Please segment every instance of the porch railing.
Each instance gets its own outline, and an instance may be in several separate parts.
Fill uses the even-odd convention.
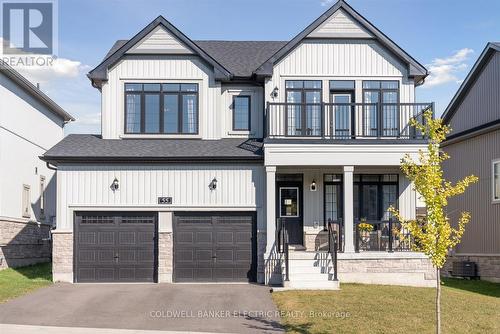
[[[268,103],[266,112],[267,132],[267,138],[290,138],[345,139],[391,138],[396,139],[425,139],[423,134],[410,125],[410,120],[415,119],[420,122],[424,122],[423,113],[427,110],[434,110],[434,103],[286,103]]]
[[[334,281],[338,281],[337,259],[338,247],[338,235],[336,230],[334,229],[333,224],[328,224],[328,251],[332,261],[334,274],[333,272],[333,279]]]
[[[401,224],[401,223],[393,221],[393,218],[386,221],[355,221],[354,227],[355,231],[355,248],[356,252],[363,251],[386,251],[390,252],[399,251],[412,251],[414,243],[409,231],[405,230]],[[368,228],[367,226],[372,226]]]
[[[285,226],[285,221],[279,217],[276,221],[276,237],[275,235],[277,253],[284,256],[285,272],[285,276],[284,280],[289,282],[289,242],[288,233]]]

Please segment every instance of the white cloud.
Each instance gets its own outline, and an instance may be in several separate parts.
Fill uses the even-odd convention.
[[[338,0],[321,0],[321,6],[328,6],[337,1]]]
[[[16,70],[33,82],[44,83],[58,79],[70,79],[78,77],[83,72],[89,69],[90,67],[78,61],[62,58],[58,58],[53,61],[51,65],[43,66],[15,66]]]
[[[467,61],[469,57],[474,51],[469,48],[464,48],[457,51],[449,57],[443,58],[435,58],[431,63],[427,65],[430,73],[423,87],[433,87],[451,82],[460,83],[462,79],[459,79],[457,76],[465,71],[468,66]]]

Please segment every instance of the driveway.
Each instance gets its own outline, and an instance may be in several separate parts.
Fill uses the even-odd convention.
[[[130,329],[209,332],[226,333],[277,333],[282,332],[276,308],[270,297],[269,287],[249,284],[120,284],[56,284],[0,305],[0,323],[26,325]]]

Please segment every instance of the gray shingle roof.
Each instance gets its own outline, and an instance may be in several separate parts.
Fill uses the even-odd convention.
[[[250,77],[254,71],[287,43],[284,41],[220,41],[212,40],[201,41],[192,41],[228,70],[236,77]],[[103,59],[106,59],[124,45],[129,40],[117,40]]]
[[[109,161],[113,162],[128,161],[198,161],[202,160],[209,161],[252,160],[263,160],[262,141],[253,139],[232,139],[210,140],[188,139],[103,139],[99,135],[78,134],[71,134],[46,152],[41,158],[46,161],[56,162],[73,161],[87,162],[98,161]]]
[[[195,41],[195,43],[227,69],[236,77],[250,77],[255,70],[263,63],[284,46],[288,42],[280,41]]]

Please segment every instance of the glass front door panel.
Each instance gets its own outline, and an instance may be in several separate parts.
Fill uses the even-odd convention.
[[[293,187],[280,187],[280,217],[299,217],[299,188]]]

